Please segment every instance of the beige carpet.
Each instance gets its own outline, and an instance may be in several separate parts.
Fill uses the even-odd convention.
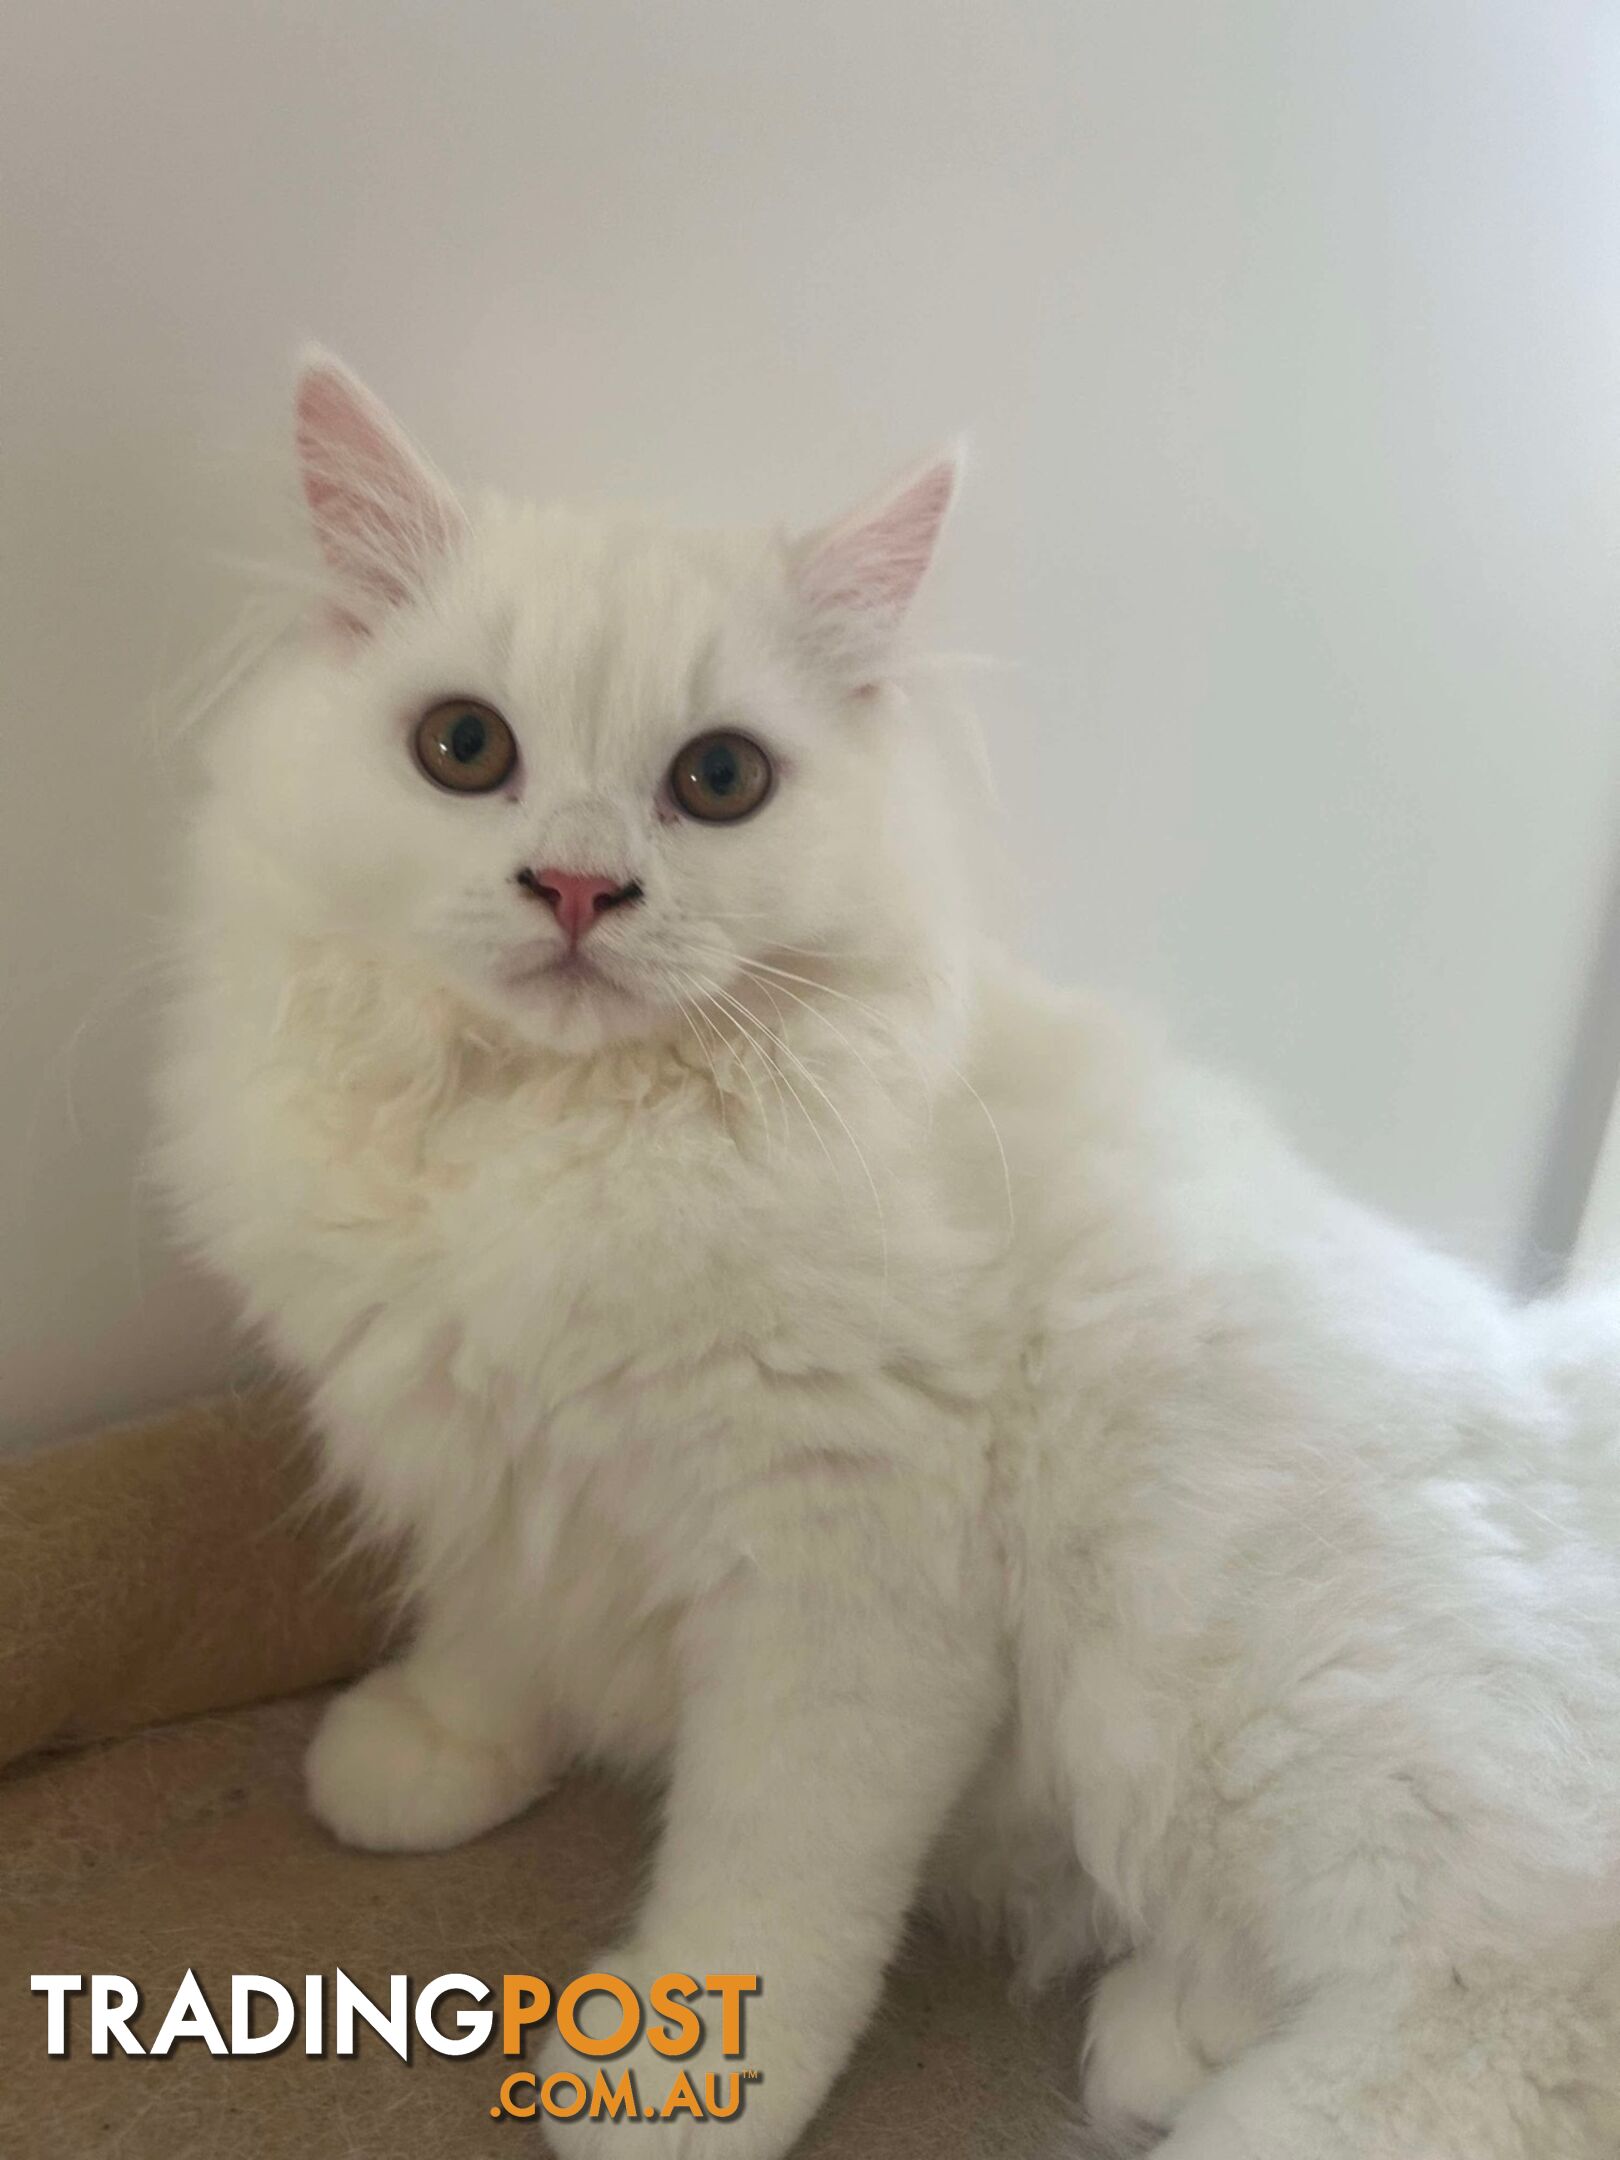
[[[188,1965],[223,2016],[232,1972],[269,1974],[299,1989],[303,1973],[342,1967],[381,1997],[388,1973],[570,1976],[613,1935],[630,1904],[649,1832],[646,1810],[632,1794],[596,1779],[575,1779],[522,1820],[448,1856],[374,1857],[339,1849],[302,1811],[298,1762],[325,1684],[371,1658],[379,1638],[377,1584],[338,1564],[332,1526],[308,1508],[297,1417],[283,1398],[249,1395],[127,1427],[0,1467],[0,1762],[0,2081],[2,2160],[364,2160],[544,2151],[540,2124],[489,2118],[505,2069],[498,2046],[458,2060],[415,2047],[408,2066],[365,2033],[353,2060],[307,2058],[298,2042],[266,2058],[216,2058],[187,2040],[168,2059],[91,2058],[81,1997],[70,2057],[46,2056],[46,2003],[27,1989],[31,1973],[123,1973],[143,1990],[135,2031],[148,2041]],[[1034,2160],[1058,2143],[1073,2082],[1080,2011],[1073,1996],[1013,2005],[1004,1972],[918,1932],[899,1961],[876,2025],[800,2150],[807,2156]]]

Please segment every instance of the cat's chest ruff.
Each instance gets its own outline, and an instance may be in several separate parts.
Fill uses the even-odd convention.
[[[421,1135],[413,1164],[397,1155],[389,1174],[399,1181],[382,1270],[372,1233],[356,1229],[353,1272],[341,1295],[364,1315],[323,1374],[320,1403],[341,1464],[390,1528],[423,1527],[441,1504],[447,1452],[481,1507],[514,1476],[525,1490],[538,1478],[550,1508],[583,1480],[608,1479],[609,1494],[656,1495],[656,1519],[691,1518],[692,1537],[718,1506],[719,1436],[744,1426],[745,1471],[775,1460],[760,1414],[799,1379],[813,1388],[883,1372],[900,1340],[924,1358],[916,1311],[936,1309],[936,1296],[897,1297],[903,1192],[891,1192],[887,1217],[859,1209],[818,1150],[802,1169],[778,1147],[752,1154],[694,1098],[625,1103],[474,1102]],[[672,1431],[698,1443],[671,1447]]]
[[[384,1329],[455,1340],[457,1366],[469,1388],[516,1379],[532,1397],[569,1393],[629,1364],[687,1361],[742,1341],[782,1343],[808,1284],[832,1272],[854,1292],[883,1266],[881,1223],[849,1205],[818,1151],[749,1145],[721,1104],[678,1070],[672,1083],[579,1101],[536,1086],[454,1104],[409,1133],[378,1117],[351,1154],[311,1187],[312,1232]]]

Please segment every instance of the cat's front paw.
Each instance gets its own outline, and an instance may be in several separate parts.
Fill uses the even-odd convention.
[[[307,1754],[305,1772],[308,1801],[313,1814],[344,1843],[376,1851],[441,1850],[466,1841],[521,1812],[551,1781],[539,1738],[513,1746],[494,1745],[451,1730],[412,1687],[409,1663],[374,1671],[329,1706]]]

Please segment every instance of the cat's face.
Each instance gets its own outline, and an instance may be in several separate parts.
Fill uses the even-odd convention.
[[[331,610],[295,667],[238,715],[220,770],[301,926],[389,953],[524,1038],[576,1054],[636,1035],[696,1028],[774,966],[779,995],[821,955],[884,949],[927,907],[924,787],[882,683],[889,644],[926,565],[955,480],[954,460],[938,460],[869,510],[806,542],[684,535],[643,519],[491,505],[464,512],[349,376],[321,361],[305,374],[298,413],[305,488],[333,579]]]

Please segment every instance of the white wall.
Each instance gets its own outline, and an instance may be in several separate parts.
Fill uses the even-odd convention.
[[[1580,1185],[1556,1134],[1615,841],[1620,29],[1615,10],[1540,0],[795,0],[61,0],[12,13],[1,99],[4,743],[0,1197],[0,1427],[40,1432],[166,1396],[223,1369],[222,1307],[169,1263],[134,1184],[154,990],[140,968],[155,939],[185,757],[160,753],[162,689],[228,618],[233,579],[216,554],[258,532],[293,342],[318,333],[372,377],[450,469],[472,480],[652,493],[706,514],[818,516],[936,436],[971,422],[979,458],[935,612],[946,642],[1024,664],[989,680],[1007,797],[1026,837],[1032,942],[1053,966],[1167,1005],[1185,1036],[1255,1074],[1316,1152],[1360,1189],[1503,1266]]]

